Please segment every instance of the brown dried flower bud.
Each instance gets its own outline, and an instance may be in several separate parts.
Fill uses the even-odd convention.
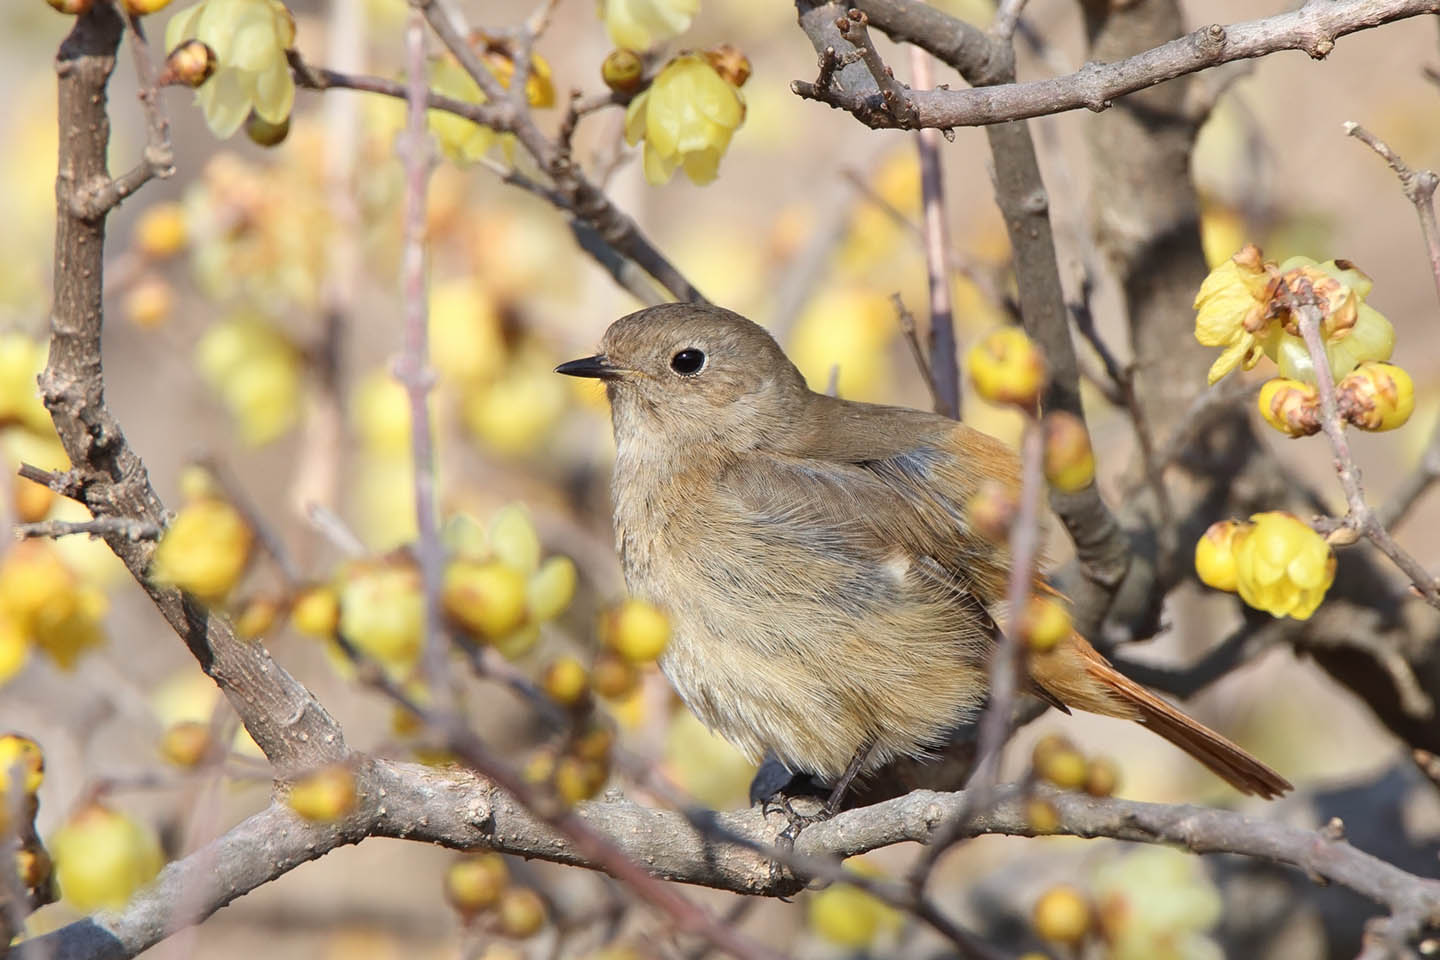
[[[195,88],[206,82],[215,71],[217,62],[215,51],[202,41],[191,39],[179,45],[168,55],[162,77],[162,81]]]

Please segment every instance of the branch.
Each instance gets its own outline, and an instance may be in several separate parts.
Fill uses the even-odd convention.
[[[924,249],[926,259],[930,309],[929,341],[931,370],[928,380],[936,394],[935,404],[937,412],[960,420],[961,407],[956,340],[951,299],[951,277],[948,267],[948,252],[951,246],[945,215],[945,191],[939,152],[939,134],[932,130],[921,130],[916,136],[921,172]],[[911,48],[912,79],[917,87],[929,87],[931,82],[929,57],[923,50]]]
[[[1301,278],[1294,283],[1298,289],[1293,291],[1282,284],[1282,289],[1308,350],[1315,372],[1321,412],[1321,425],[1334,453],[1337,476],[1346,496],[1348,513],[1342,525],[1368,539],[1410,578],[1416,590],[1430,605],[1440,608],[1440,583],[1412,556],[1401,548],[1381,524],[1365,498],[1360,470],[1350,451],[1321,329],[1323,314],[1317,295],[1307,280]]]
[[[50,538],[84,534],[94,538],[117,536],[132,540],[158,540],[162,532],[158,525],[123,517],[107,517],[98,519],[77,522],[54,520],[31,523],[19,524],[15,528],[17,539]]]
[[[72,201],[77,215],[92,219],[102,216],[153,178],[167,178],[174,173],[174,152],[170,138],[168,120],[159,98],[159,89],[150,58],[149,49],[139,15],[125,14],[129,29],[141,104],[146,122],[146,143],[141,161],[121,177],[93,181],[77,192]]]
[[[83,503],[99,522],[113,518],[163,529],[167,516],[143,466],[105,402],[101,355],[105,211],[93,215],[79,199],[87,184],[109,182],[106,165],[109,131],[105,94],[123,27],[110,4],[101,3],[79,18],[57,55],[59,139],[54,285],[49,363],[38,379],[42,396],[73,468],[60,475],[43,475],[52,488]],[[341,759],[347,753],[342,731],[313,695],[272,660],[261,643],[238,641],[229,623],[177,589],[148,582],[147,573],[154,542],[130,537],[118,528],[101,534],[231,702],[253,738],[280,772],[294,772]]]
[[[860,92],[821,88],[799,81],[791,87],[798,95],[849,111],[869,127],[932,127],[941,129],[1001,123],[1084,108],[1099,112],[1108,108],[1116,98],[1182,76],[1231,62],[1288,50],[1302,50],[1315,59],[1324,59],[1342,36],[1390,22],[1440,11],[1437,0],[1336,0],[1324,3],[1307,3],[1296,11],[1227,26],[1212,24],[1173,41],[1113,63],[1091,63],[1066,76],[1025,83],[1009,83],[967,90],[908,91],[904,106],[895,111],[877,110],[873,99]],[[956,28],[945,15],[915,12],[913,0],[857,0],[854,5],[866,13],[872,25],[898,40],[915,43],[965,72],[988,69],[989,58],[979,52],[987,38],[973,27]],[[907,119],[903,124],[896,121],[902,110]]]
[[[489,849],[524,857],[594,869],[575,844],[530,814],[492,784],[469,773],[373,759],[357,775],[364,792],[357,813],[335,824],[309,825],[278,803],[242,822],[212,844],[169,866],[119,913],[100,914],[14,947],[19,960],[125,960],[169,935],[172,908],[182,890],[203,909],[187,918],[195,923],[249,891],[335,849],[374,835],[406,839],[465,850]],[[1053,834],[1177,845],[1196,853],[1232,853],[1296,867],[1317,881],[1341,884],[1389,909],[1396,934],[1410,938],[1426,923],[1440,920],[1440,881],[1417,877],[1351,846],[1333,830],[1311,831],[1199,806],[1154,804],[1045,790],[1042,794],[1060,821]],[[646,808],[623,799],[585,802],[575,813],[634,862],[646,863],[656,877],[749,895],[778,897],[794,894],[797,880],[756,850],[774,835],[759,809],[709,814],[712,831],[679,812]],[[795,841],[798,858],[845,858],[902,842],[927,842],[962,816],[971,816],[963,835],[1034,835],[1022,790],[1006,786],[989,806],[971,815],[968,794],[919,791],[808,826]]]
[[[988,127],[995,192],[1012,246],[1024,328],[1044,351],[1050,376],[1042,402],[1044,410],[1066,410],[1085,420],[1079,389],[1079,372],[1068,324],[1069,315],[1060,278],[1047,197],[1030,131],[1023,122]],[[1132,546],[1093,484],[1078,493],[1051,492],[1050,503],[1075,544],[1083,581],[1069,586],[1078,625],[1083,633],[1095,634],[1115,594],[1131,569]],[[871,25],[897,40],[913,42],[961,72],[972,84],[1007,83],[1014,80],[1014,52],[1008,38],[990,38],[967,24],[913,0],[855,0]],[[801,22],[817,49],[828,42],[823,14],[837,8],[834,4],[807,6],[811,0],[802,0]]]

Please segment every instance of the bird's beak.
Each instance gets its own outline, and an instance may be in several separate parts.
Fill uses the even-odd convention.
[[[573,360],[557,366],[554,372],[567,376],[591,378],[609,381],[619,379],[631,371],[612,364],[606,356],[602,354]]]

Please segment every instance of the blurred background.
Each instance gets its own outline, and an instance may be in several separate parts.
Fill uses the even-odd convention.
[[[177,173],[130,198],[109,221],[105,358],[109,400],[167,505],[182,503],[186,466],[207,461],[283,541],[304,582],[326,582],[346,558],[306,517],[306,504],[324,505],[376,555],[414,537],[407,406],[390,368],[401,347],[401,170],[393,147],[404,105],[349,91],[299,92],[289,137],[275,148],[211,137],[187,90],[164,94],[177,149]],[[617,107],[583,120],[575,155],[704,295],[771,328],[815,387],[856,399],[929,405],[889,299],[894,292],[923,317],[926,270],[918,237],[919,175],[913,134],[868,131],[848,115],[792,96],[789,81],[813,78],[815,56],[789,5],[765,0],[704,0],[693,26],[672,47],[735,43],[751,60],[746,117],[710,186],[646,184]],[[571,556],[581,579],[576,599],[514,662],[534,676],[559,653],[593,647],[596,613],[624,598],[609,527],[607,476],[613,451],[602,389],[551,374],[555,363],[590,353],[608,323],[640,305],[577,247],[562,214],[483,167],[441,162],[430,181],[431,328],[442,511],[487,525],[504,505],[523,503],[547,553]],[[1358,120],[1418,168],[1440,166],[1440,92],[1421,70],[1440,61],[1435,22],[1421,17],[1341,39],[1324,63],[1286,52],[1243,67],[1203,130],[1193,162],[1212,265],[1253,240],[1271,257],[1349,258],[1375,280],[1369,300],[1395,323],[1398,361],[1415,376],[1418,410],[1406,429],[1353,441],[1373,500],[1379,502],[1417,462],[1440,411],[1435,292],[1413,210],[1384,164],[1341,130]],[[165,729],[181,720],[208,720],[218,707],[213,688],[103,544],[74,538],[26,547],[55,553],[83,596],[82,652],[32,651],[0,690],[0,729],[24,730],[46,748],[41,834],[97,795],[159,831],[167,857],[179,856],[267,801],[269,775],[242,742],[225,776],[167,765],[158,750]],[[616,894],[602,877],[542,864],[511,863],[512,878],[544,891],[553,922],[524,942],[466,929],[441,896],[450,851],[376,839],[303,866],[153,950],[153,956],[408,957],[588,955],[611,942],[654,953],[655,919],[632,910],[617,935],[583,918]],[[966,923],[1022,940],[1035,896],[1061,881],[1161,922],[1163,944],[1137,957],[1352,957],[1364,912],[1342,892],[1315,892],[1285,873],[1103,842],[980,838],[946,859],[935,890]],[[1356,844],[1370,824],[1379,853],[1433,876],[1440,812],[1434,789],[1399,769],[1405,753],[1363,706],[1307,662],[1277,648],[1187,703],[1187,710],[1235,738],[1302,788],[1264,812],[1300,825],[1351,802]],[[52,56],[70,21],[33,0],[0,9],[0,77],[9,93],[0,149],[0,385],[7,464],[63,465],[25,396],[43,359],[50,284],[56,125]],[[961,344],[1006,319],[1008,241],[990,189],[984,131],[964,128],[942,146],[950,236],[969,275],[954,279]],[[637,694],[607,703],[627,746],[704,804],[742,807],[753,768],[690,717],[652,668]],[[749,905],[743,928],[801,957],[941,953],[930,933],[846,890]],[[1009,750],[1009,773],[1021,773],[1035,737],[1061,729],[1085,751],[1117,760],[1126,798],[1244,804],[1231,790],[1160,740],[1119,721],[1049,714],[1020,733]],[[296,1],[297,46],[311,64],[399,77],[406,6],[399,0]],[[387,702],[353,684],[320,643],[299,635],[280,618],[262,633],[276,658],[316,692],[358,747],[402,755],[413,749]],[[1067,283],[1076,279],[1090,219],[1083,112],[1033,121]],[[571,87],[603,93],[598,67],[611,46],[591,0],[563,0],[539,46],[561,100]],[[1240,622],[1235,599],[1186,588],[1172,598],[1165,635],[1129,652],[1134,659],[1172,666],[1192,661]],[[1047,48],[1019,42],[1021,80],[1076,68],[1085,59],[1081,21],[1074,3],[1034,0],[1025,13]],[[1135,480],[1131,427],[1095,392],[1086,395],[1104,491],[1114,503]],[[476,728],[522,763],[539,738],[523,701],[504,694],[469,697]],[[127,54],[112,85],[112,170],[128,168],[143,147],[143,128]],[[1395,535],[1424,565],[1440,567],[1440,497],[1430,496]],[[1343,508],[1324,444],[1262,435]],[[1191,27],[1282,12],[1282,4],[1188,3]],[[966,397],[965,420],[1013,442],[1020,417]],[[462,4],[477,27],[511,27],[531,11],[525,3]],[[76,518],[70,508],[17,488],[8,519]],[[236,609],[288,589],[273,564],[255,564]],[[1112,293],[1101,287],[1093,304],[1101,331],[1123,359],[1127,350]],[[865,857],[865,870],[902,871],[914,851],[900,847]],[[79,915],[63,901],[32,916],[31,931],[51,929]],[[936,4],[983,25],[991,14],[986,0]],[[733,907],[728,895],[690,891],[721,912]],[[184,0],[150,19],[152,38]],[[555,109],[536,112],[547,130],[560,121]]]

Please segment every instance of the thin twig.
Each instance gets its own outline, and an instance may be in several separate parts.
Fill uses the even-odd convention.
[[[158,540],[163,532],[159,526],[145,521],[127,517],[115,517],[111,516],[76,522],[56,520],[19,524],[15,528],[17,539],[52,538],[83,534],[95,539],[113,535],[133,540]]]
[[[991,654],[988,683],[988,700],[980,718],[975,766],[966,785],[967,813],[937,832],[932,843],[912,867],[908,878],[915,890],[922,891],[940,857],[965,836],[973,818],[983,812],[994,799],[1003,747],[1010,736],[1014,703],[1018,695],[1022,652],[1017,627],[1034,585],[1035,568],[1039,558],[1041,494],[1045,486],[1043,472],[1043,430],[1035,417],[1027,417],[1021,441],[1021,480],[1017,515],[1010,529],[1011,566],[1006,596],[1009,618],[1007,628],[996,637]]]
[[[1012,40],[1025,5],[1025,0],[1001,0],[998,6],[989,31],[990,35],[997,40],[1008,43]]]
[[[940,134],[934,130],[921,130],[916,135],[921,171],[922,203],[930,313],[929,337],[931,374],[929,381],[935,400],[935,411],[958,420],[961,415],[961,395],[959,387],[957,344],[954,328],[947,254],[951,246],[945,216],[945,192],[939,153]],[[917,47],[910,47],[912,74],[915,89],[925,89],[931,86],[930,55]]]
[[[1333,451],[1337,476],[1346,496],[1348,511],[1345,524],[1357,534],[1367,538],[1408,576],[1419,594],[1431,605],[1440,608],[1440,582],[1408,553],[1398,546],[1385,528],[1380,524],[1365,498],[1360,470],[1351,453],[1339,409],[1334,382],[1321,331],[1323,316],[1319,298],[1308,280],[1299,276],[1294,282],[1294,289],[1284,283],[1280,287],[1307,347],[1315,372],[1321,408],[1321,425]]]
[[[425,19],[417,9],[412,11],[406,28],[408,121],[402,149],[405,173],[404,245],[401,272],[405,301],[404,324],[404,351],[395,368],[396,377],[405,388],[409,403],[417,541],[415,550],[422,578],[425,615],[423,662],[427,685],[438,710],[448,713],[453,703],[452,681],[448,667],[449,640],[442,623],[440,596],[444,562],[438,528],[435,465],[428,398],[435,379],[429,364],[426,229],[427,186],[434,161],[426,114]]]
[[[893,121],[893,125],[904,128],[914,122],[916,113],[908,96],[908,91],[895,77],[892,69],[884,63],[868,32],[868,17],[861,11],[852,8],[846,16],[837,20],[836,25],[843,37],[852,44],[879,89],[885,110]]]
[[[904,303],[899,293],[892,293],[891,299],[897,313],[898,321],[905,339],[909,346],[917,367],[929,391],[934,407],[939,410],[942,400],[933,378],[932,368],[919,337],[914,318]]]
[[[169,178],[174,172],[174,153],[169,131],[168,119],[161,101],[147,42],[140,17],[128,12],[124,17],[128,28],[142,107],[146,123],[146,143],[141,161],[129,171],[94,188],[81,189],[75,199],[77,214],[90,219],[102,216],[153,178]]]

